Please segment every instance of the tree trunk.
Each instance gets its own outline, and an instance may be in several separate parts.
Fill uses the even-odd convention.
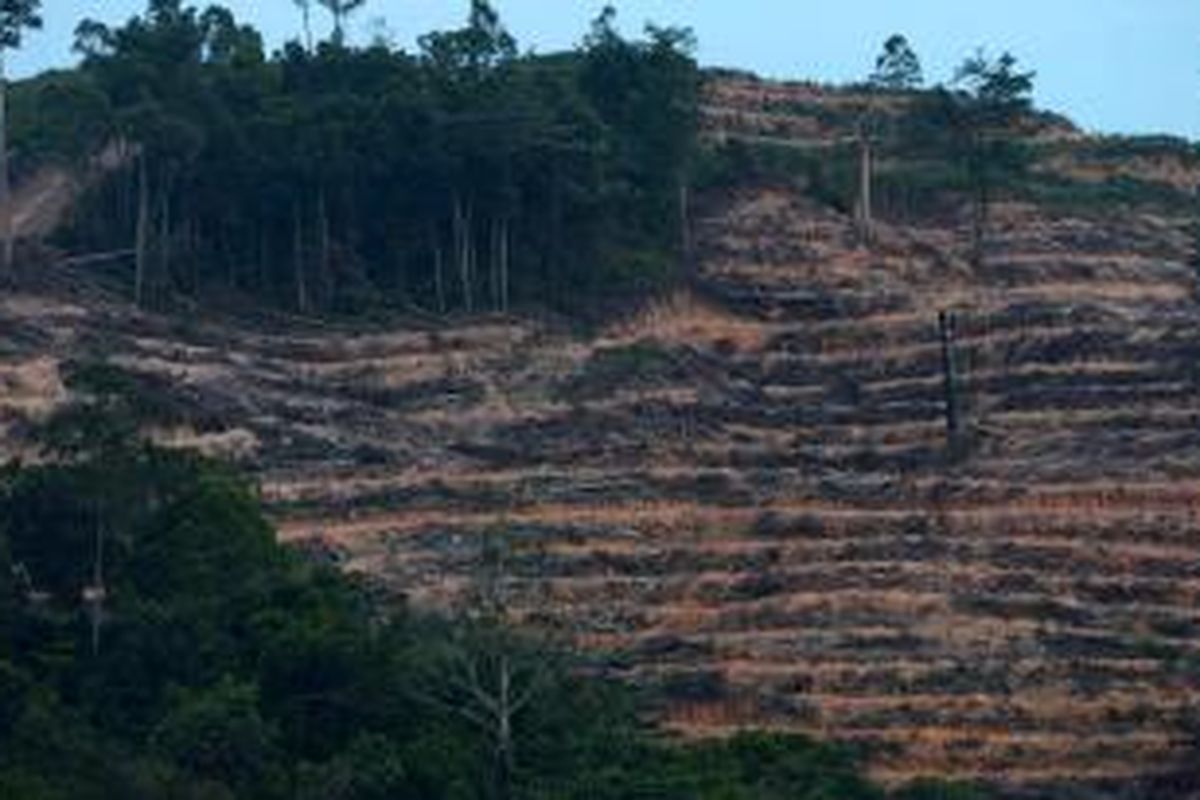
[[[304,2],[301,7],[302,11],[304,31],[307,51],[311,54],[313,50],[313,41],[311,25],[311,10],[309,2]]]
[[[432,223],[430,229],[430,235],[434,264],[434,282],[436,305],[439,314],[446,314],[446,299],[443,275],[443,266],[444,258],[438,230],[438,223]]]
[[[303,216],[300,201],[296,200],[293,206],[293,266],[297,311],[303,314],[308,312],[308,291],[304,266],[303,225]]]
[[[510,250],[509,227],[507,219],[501,221],[500,242],[500,282],[501,312],[508,313],[510,303],[509,270]]]
[[[135,281],[135,302],[138,307],[145,307],[145,292],[148,262],[148,251],[150,231],[150,193],[148,169],[144,150],[139,156],[138,205],[135,248],[136,252]]]
[[[317,206],[319,245],[318,274],[318,292],[325,292],[329,287],[331,239],[329,219],[325,191],[323,186],[318,193]],[[321,294],[320,297],[327,297],[327,294]]]
[[[154,274],[154,284],[153,288],[155,296],[159,297],[165,285],[169,282],[171,256],[171,220],[170,187],[173,182],[172,178],[168,177],[161,188],[159,200],[159,267]]]
[[[873,166],[871,145],[867,137],[863,136],[860,141],[859,188],[856,212],[859,243],[868,247],[872,241],[873,216],[872,177]]]
[[[461,293],[465,311],[469,314],[473,312],[473,305],[471,271],[470,220],[469,211],[464,211],[462,201],[456,194],[453,200],[452,221],[455,256],[458,266]]]
[[[514,769],[513,732],[512,726],[513,716],[512,679],[509,659],[507,655],[501,655],[499,667],[499,695],[496,699],[497,709],[496,775],[495,786],[497,800],[509,800],[511,793],[511,782]]]
[[[683,274],[689,280],[694,277],[694,268],[692,248],[692,240],[690,224],[690,198],[689,189],[685,180],[681,176],[678,192],[678,209],[680,230],[679,235],[681,255],[683,263]]]
[[[474,234],[475,228],[472,205],[469,201],[466,206],[466,211],[464,231],[464,238],[466,273],[466,285],[468,292],[466,298],[467,313],[474,313],[474,300],[473,293],[477,278],[478,260],[477,242]]]
[[[396,271],[396,293],[399,300],[407,306],[412,304],[409,287],[406,256],[403,237],[393,234],[395,237],[392,244]]]
[[[499,283],[499,246],[498,242],[499,226],[498,221],[494,218],[489,221],[487,228],[488,232],[487,248],[488,252],[488,281],[489,295],[492,305],[492,311],[500,312]]]
[[[556,301],[562,301],[564,292],[563,288],[564,254],[564,212],[558,165],[556,160],[552,166],[550,195],[551,193],[551,205],[550,214],[551,218],[549,271],[548,280],[552,295]]]
[[[332,6],[334,21],[334,27],[332,35],[334,45],[340,47],[344,44],[345,38],[343,23],[344,14],[340,5]]]
[[[255,287],[258,292],[264,293],[268,285],[268,267],[270,260],[270,248],[269,235],[267,231],[261,228],[258,230],[258,264],[257,273],[255,277]]]

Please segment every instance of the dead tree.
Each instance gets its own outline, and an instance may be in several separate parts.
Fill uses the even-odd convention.
[[[551,671],[544,655],[532,650],[529,639],[508,628],[508,596],[511,579],[508,570],[508,541],[503,532],[484,535],[479,567],[465,598],[456,635],[437,662],[437,671],[420,691],[418,699],[436,706],[467,721],[485,738],[492,755],[491,771],[487,781],[490,796],[496,800],[509,800],[513,795],[513,780],[517,758],[517,720],[549,683]]]

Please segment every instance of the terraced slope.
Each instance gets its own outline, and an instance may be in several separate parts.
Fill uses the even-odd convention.
[[[509,540],[513,617],[595,649],[609,669],[662,690],[664,723],[687,735],[717,734],[748,725],[800,730],[869,744],[878,776],[893,782],[928,774],[985,779],[1012,789],[1089,796],[1189,764],[1185,724],[1197,704],[1200,472],[1199,331],[1188,216],[1137,206],[1068,211],[1012,202],[999,208],[983,269],[967,259],[967,214],[900,226],[881,222],[874,249],[857,248],[849,219],[792,188],[758,184],[704,198],[697,233],[702,260],[698,286],[584,341],[543,322],[497,319],[365,333],[279,319],[257,328],[139,316],[104,294],[21,296],[0,302],[0,424],[11,455],[29,421],[62,401],[82,364],[99,357],[127,372],[158,439],[234,455],[257,474],[285,539],[311,543],[419,603],[452,604],[473,578],[482,534],[503,529]],[[840,131],[805,116],[845,98],[795,100],[796,88],[724,82],[713,94],[709,123],[725,135],[836,138]],[[948,454],[938,311],[954,310],[968,446],[962,455]],[[762,113],[781,116],[764,135]]]

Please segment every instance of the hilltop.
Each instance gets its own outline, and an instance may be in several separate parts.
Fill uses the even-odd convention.
[[[913,150],[879,148],[872,243],[864,245],[854,219],[857,123],[865,106],[902,124],[925,94],[882,95],[722,74],[708,77],[700,106],[706,170],[691,199],[690,274],[635,308],[581,333],[561,312],[386,316],[371,325],[260,308],[244,315],[197,305],[185,314],[134,310],[126,266],[64,262],[52,249],[19,291],[0,297],[0,459],[34,455],[31,427],[71,401],[106,393],[123,398],[148,436],[235,459],[257,479],[283,540],[303,545],[416,605],[449,606],[470,581],[481,534],[502,529],[511,542],[512,619],[594,650],[600,668],[659,691],[661,723],[684,736],[710,736],[748,727],[807,732],[868,745],[875,775],[892,784],[927,774],[976,780],[1034,796],[1170,796],[1194,761],[1200,487],[1195,189],[1200,183],[1200,159],[1188,142],[1089,137],[1053,114],[1024,119],[1034,161],[995,203],[982,259],[973,250],[969,196],[945,162]],[[23,186],[44,227],[71,207],[60,173],[38,171]],[[955,407],[957,434],[948,437],[948,396]]]

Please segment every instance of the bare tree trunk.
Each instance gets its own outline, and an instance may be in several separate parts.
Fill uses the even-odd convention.
[[[199,259],[196,257],[201,245],[200,241],[201,237],[197,222],[193,219],[188,222],[187,227],[187,246],[190,257],[189,262],[189,282],[193,290],[198,289],[200,284],[200,275],[198,267],[198,263]]]
[[[311,13],[310,2],[306,1],[301,4],[306,45],[306,49],[311,54],[313,50],[313,41],[311,25]]]
[[[496,765],[497,771],[495,787],[498,800],[509,800],[511,793],[511,785],[514,768],[512,676],[509,658],[503,653],[500,657],[499,674],[499,684],[497,696],[497,718]]]
[[[503,282],[505,269],[506,245],[505,239],[506,233],[506,225],[502,217],[493,218],[489,227],[490,237],[489,274],[489,280],[494,312],[501,312],[505,311],[504,286]]]
[[[493,218],[488,220],[486,227],[487,231],[487,271],[488,295],[493,311],[499,311],[498,262],[498,226],[497,221]]]
[[[325,190],[323,186],[318,192],[317,201],[318,230],[319,240],[318,281],[318,292],[328,290],[331,245],[330,238],[330,227]],[[318,295],[323,298],[327,295]]]
[[[434,284],[437,309],[440,314],[446,314],[446,299],[443,275],[443,264],[444,260],[442,247],[440,242],[437,223],[432,223],[430,230],[430,237],[434,262]]]
[[[84,590],[85,597],[88,607],[91,626],[91,650],[93,658],[98,656],[101,648],[101,632],[104,616],[104,605],[106,598],[106,591],[104,583],[104,530],[103,525],[97,512],[92,583]]]
[[[693,249],[690,223],[690,192],[685,180],[681,178],[679,182],[678,197],[678,208],[680,231],[679,235],[680,239],[681,256],[683,263],[683,275],[689,280],[693,278],[695,268],[692,249]]]
[[[477,244],[474,234],[475,229],[472,204],[468,201],[466,208],[464,231],[464,239],[467,293],[466,298],[466,309],[468,313],[473,313],[475,304],[473,295],[476,279],[478,257]]]
[[[500,244],[500,277],[501,299],[501,311],[507,313],[510,305],[509,298],[510,291],[509,282],[509,265],[510,253],[509,222],[505,219],[501,221]]]
[[[258,232],[258,266],[255,278],[256,289],[260,291],[264,290],[268,284],[268,267],[270,260],[270,245],[268,231],[261,229]]]
[[[170,273],[171,249],[171,219],[170,188],[173,181],[169,176],[161,187],[159,201],[159,268],[155,271],[154,290],[156,296],[160,296],[164,286],[169,280]]]
[[[403,238],[397,235],[393,243],[396,273],[395,277],[396,283],[396,292],[400,300],[406,305],[411,305],[412,299],[410,294]]]
[[[464,308],[467,313],[473,313],[472,281],[471,277],[470,212],[464,210],[461,200],[456,193],[453,202],[453,212],[452,221],[456,260],[458,265],[461,295],[463,299]]]
[[[870,141],[864,134],[860,140],[859,191],[856,212],[859,243],[867,247],[871,244],[873,235],[872,182],[873,161]]]
[[[150,231],[150,190],[145,151],[139,155],[138,204],[136,232],[135,302],[138,307],[145,307],[145,291],[148,262],[148,251]]]
[[[303,228],[303,216],[300,201],[296,200],[293,206],[293,267],[297,310],[301,313],[306,313],[308,309],[308,290],[305,276]]]
[[[223,215],[219,223],[219,234],[220,248],[226,273],[226,286],[232,289],[236,284],[237,277],[236,270],[236,255],[235,248],[230,242],[230,224],[227,216]]]

